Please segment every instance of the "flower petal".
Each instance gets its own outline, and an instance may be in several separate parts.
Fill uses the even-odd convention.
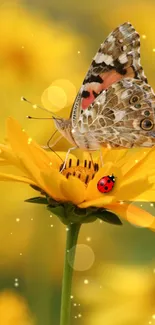
[[[67,199],[63,194],[60,188],[60,185],[61,183],[65,178],[62,174],[55,170],[50,170],[52,171],[46,170],[48,171],[42,171],[40,175],[42,179],[42,188],[45,189],[45,192],[54,199],[59,201],[67,201]]]
[[[0,174],[0,181],[13,181],[25,183],[33,185],[35,185],[37,184],[30,179],[29,178],[16,175],[1,173]]]
[[[136,200],[136,196],[137,197],[141,194],[150,189],[152,185],[149,182],[147,176],[141,176],[141,178],[137,179],[134,177],[129,178],[125,183],[121,184],[120,188],[116,193],[116,198],[119,202],[119,200],[124,200],[129,201]]]
[[[63,194],[66,198],[69,201],[75,204],[78,204],[84,201],[85,199],[86,188],[83,182],[79,180],[79,179],[72,176],[70,176],[69,179],[66,179],[61,182],[60,187],[61,190]]]
[[[23,152],[23,153],[27,156],[33,161],[35,165],[42,169],[46,168],[51,165],[56,167],[60,165],[60,158],[55,155],[54,153],[50,155],[38,145],[30,138],[28,136],[25,131],[23,131],[18,122],[12,118],[10,116],[7,121],[7,132],[9,140],[9,142],[11,146],[13,151],[18,155]]]
[[[105,206],[111,204],[111,203],[116,201],[114,196],[108,196],[104,195],[104,196],[97,199],[92,200],[83,202],[83,203],[78,204],[78,205],[80,208],[95,207],[104,207],[102,208],[107,207]]]
[[[151,230],[155,229],[155,217],[153,216],[148,212],[132,204],[128,204],[122,203],[124,204],[117,203],[115,204],[114,204],[107,206],[107,209],[115,213],[119,216],[120,216],[132,224],[136,226],[148,228],[153,229]]]

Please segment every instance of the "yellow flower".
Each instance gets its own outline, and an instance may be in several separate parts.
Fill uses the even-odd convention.
[[[155,228],[154,217],[146,211],[139,208],[131,203],[138,201],[153,201],[155,193],[155,149],[143,149],[138,151],[118,150],[111,150],[107,149],[103,150],[103,157],[104,163],[103,167],[99,167],[98,157],[93,166],[86,158],[82,167],[73,155],[70,155],[69,162],[61,174],[60,169],[66,153],[61,154],[61,159],[52,152],[47,152],[33,141],[13,118],[8,118],[7,123],[7,136],[9,145],[0,144],[0,165],[8,164],[16,166],[22,173],[22,175],[0,173],[0,180],[5,181],[9,180],[27,183],[36,189],[40,190],[43,195],[42,202],[45,194],[50,207],[55,209],[58,214],[65,208],[69,213],[78,214],[80,222],[84,220],[87,222],[87,216],[91,217],[89,221],[93,221],[98,217],[106,221],[116,221],[114,215],[115,214],[120,216],[136,226],[147,227],[151,229]],[[98,181],[104,176],[113,174],[116,179],[114,187],[109,193],[102,193],[98,190],[97,185]],[[78,222],[77,215],[73,222]],[[71,222],[71,218],[65,222]],[[68,209],[69,203],[72,206]],[[101,217],[100,212],[105,216]]]

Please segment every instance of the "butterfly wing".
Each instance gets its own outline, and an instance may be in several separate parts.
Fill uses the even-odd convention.
[[[144,72],[140,64],[140,37],[131,24],[127,22],[116,28],[106,39],[104,43],[102,43],[99,49],[92,62],[78,94],[74,103],[71,114],[73,127],[75,127],[78,120],[82,112],[89,107],[100,94],[104,89],[106,89],[114,83],[124,78],[130,77],[143,80],[145,82],[147,82]]]
[[[140,146],[149,147],[155,145],[155,123],[154,125],[155,117],[155,95],[150,85],[147,84],[140,80],[129,78],[125,78],[115,83],[106,90],[102,92],[88,108],[81,115],[78,125],[79,134],[84,134],[90,144],[89,148],[91,151],[91,144],[96,143],[101,145],[99,146],[104,146],[108,144],[112,147],[124,147],[128,148],[135,147],[142,147]]]

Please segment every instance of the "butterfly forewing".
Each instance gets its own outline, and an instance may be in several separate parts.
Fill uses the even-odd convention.
[[[140,39],[139,35],[131,24],[127,22],[120,26],[115,29],[106,39],[104,43],[102,43],[99,49],[92,62],[75,101],[71,114],[73,127],[76,127],[78,121],[80,117],[87,108],[95,101],[102,91],[110,87],[114,83],[124,78],[130,77],[143,80],[145,82],[147,82],[144,72],[140,64]]]

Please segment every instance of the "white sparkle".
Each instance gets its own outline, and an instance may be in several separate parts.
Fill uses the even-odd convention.
[[[75,303],[72,305],[77,306],[77,304]]]
[[[138,160],[135,160],[135,163],[138,163]]]
[[[78,314],[78,317],[81,318],[83,316],[80,314]]]
[[[122,205],[124,202],[122,201],[118,202]]]
[[[22,101],[24,101],[24,97],[22,95],[21,100]]]
[[[75,129],[72,129],[71,132],[74,133],[75,133]]]
[[[150,322],[149,320],[149,324],[152,324],[151,320]]]
[[[32,141],[32,138],[30,136],[28,139],[28,143],[29,145]]]
[[[155,267],[153,270],[153,273],[155,273]]]
[[[155,319],[155,314],[154,315],[153,313],[152,318]]]
[[[15,278],[15,282],[18,282],[18,278]]]
[[[153,48],[153,52],[155,52],[155,48]]]
[[[20,253],[20,256],[22,256],[22,253]]]
[[[25,129],[22,129],[22,132],[25,132]]]
[[[86,240],[86,241],[90,242],[91,241],[91,237],[87,237]]]
[[[35,109],[37,109],[37,106],[38,105],[34,104],[31,106]]]
[[[52,162],[50,162],[49,165],[52,166]]]
[[[11,232],[10,234],[12,235],[14,233]]]
[[[24,49],[24,46],[22,46],[22,49]]]
[[[18,287],[19,285],[19,283],[17,282],[13,284],[15,285],[13,286]]]
[[[153,207],[155,205],[152,203],[150,203],[150,206]]]
[[[84,282],[84,284],[88,284],[89,283],[88,279],[85,279]]]
[[[51,218],[54,216],[50,215],[50,219]]]
[[[69,229],[70,228],[66,227],[66,231],[69,231]]]
[[[103,223],[102,219],[101,221],[100,219],[99,223]]]
[[[72,295],[69,297],[72,299],[75,297]]]
[[[146,35],[143,34],[142,37],[144,39],[146,39]]]
[[[20,222],[20,218],[16,218],[16,222]]]
[[[144,205],[141,204],[140,206],[142,207]]]
[[[49,226],[52,228],[55,226],[52,224]]]
[[[74,317],[77,319],[77,316]]]
[[[31,221],[33,221],[33,218],[31,218]]]
[[[80,54],[82,52],[79,51],[76,53]]]

